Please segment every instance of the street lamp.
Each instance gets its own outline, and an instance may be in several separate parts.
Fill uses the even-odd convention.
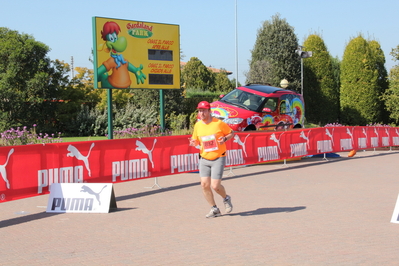
[[[301,93],[303,96],[303,58],[307,58],[312,57],[312,51],[302,51],[302,48],[306,48],[302,46],[298,46],[298,48],[295,52],[300,56],[301,60]]]
[[[287,88],[289,84],[288,80],[284,79],[282,80],[281,80],[280,84],[281,88],[286,89]]]

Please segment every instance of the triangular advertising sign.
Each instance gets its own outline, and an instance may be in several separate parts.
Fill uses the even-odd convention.
[[[115,209],[117,208],[115,196],[112,183],[52,183],[50,190],[50,195],[48,200],[47,211],[45,212],[54,213],[108,213],[111,209]]]

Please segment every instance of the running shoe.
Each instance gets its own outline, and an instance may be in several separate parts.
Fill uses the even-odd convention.
[[[230,213],[233,209],[233,206],[231,202],[231,198],[228,194],[225,199],[224,198],[223,202],[225,206],[225,209],[226,213]]]
[[[212,207],[210,211],[206,216],[206,218],[212,218],[221,216],[221,212],[220,212],[219,208],[214,208]]]

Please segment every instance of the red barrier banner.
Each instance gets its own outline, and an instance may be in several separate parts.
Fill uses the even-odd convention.
[[[12,146],[0,147],[0,202],[4,202],[49,193],[49,188],[52,183],[115,183],[182,173],[198,170],[198,147],[188,146],[190,135],[125,139],[77,142]],[[301,157],[318,154],[383,147],[399,146],[399,128],[385,127],[325,127],[282,131],[257,131],[237,132],[233,139],[227,142],[227,166],[234,166]]]

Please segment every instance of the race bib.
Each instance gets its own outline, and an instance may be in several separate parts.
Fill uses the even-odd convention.
[[[213,151],[218,150],[218,144],[217,144],[215,135],[208,135],[210,136],[205,136],[201,137],[202,142],[203,146],[205,152],[209,152]]]

